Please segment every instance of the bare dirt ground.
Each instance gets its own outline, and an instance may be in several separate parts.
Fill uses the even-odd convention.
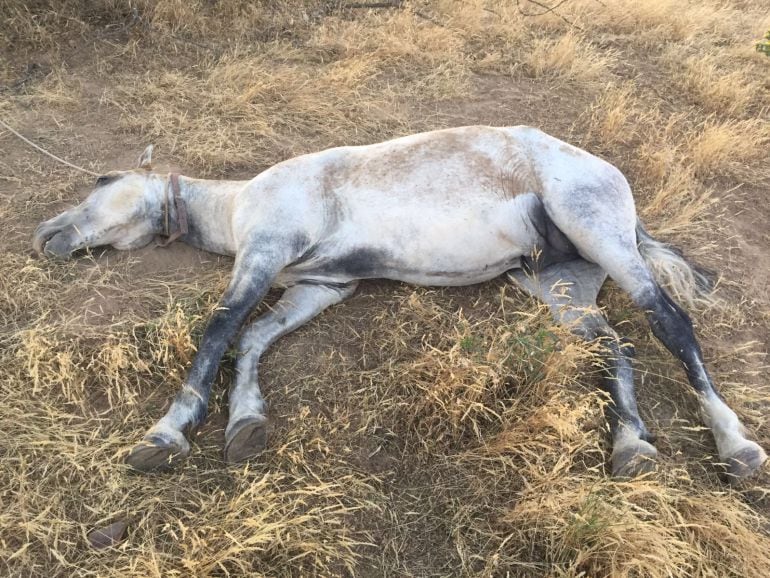
[[[9,576],[768,576],[770,560],[769,469],[736,488],[720,480],[712,438],[702,425],[682,371],[650,334],[642,314],[610,283],[600,297],[613,324],[636,344],[639,398],[643,416],[658,435],[659,472],[640,481],[616,482],[607,477],[608,438],[593,352],[552,325],[546,312],[503,279],[479,286],[433,290],[386,282],[368,282],[351,298],[275,345],[259,368],[272,422],[269,447],[260,459],[238,467],[224,465],[221,454],[233,353],[227,356],[206,425],[198,433],[191,458],[171,474],[136,476],[122,463],[128,449],[161,414],[186,373],[207,317],[227,280],[232,261],[178,244],[124,253],[105,248],[66,264],[35,259],[29,241],[37,223],[89,194],[93,179],[49,160],[0,128],[0,501],[0,569]],[[287,157],[340,144],[360,144],[433,128],[473,124],[537,126],[615,163],[629,177],[648,228],[720,274],[719,304],[692,310],[713,376],[754,437],[770,450],[770,227],[770,60],[753,49],[770,25],[770,14],[757,3],[573,0],[542,16],[524,16],[514,3],[476,0],[405,3],[379,9],[332,1],[220,2],[11,1],[0,7],[0,118],[51,152],[97,172],[132,167],[145,144],[155,142],[158,171],[177,169],[188,175],[244,179]],[[97,551],[87,546],[87,531],[116,520],[128,520],[127,537],[113,548]]]

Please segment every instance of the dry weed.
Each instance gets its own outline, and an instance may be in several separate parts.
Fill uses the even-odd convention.
[[[467,68],[460,51],[461,40],[443,28],[421,21],[409,12],[398,12],[394,15],[354,21],[329,18],[314,31],[303,49],[282,41],[268,42],[257,55],[251,51],[230,53],[197,74],[173,72],[147,76],[146,82],[137,84],[133,79],[121,86],[111,98],[123,108],[123,126],[151,135],[188,161],[205,167],[243,165],[262,166],[327,145],[371,142],[377,133],[402,131],[407,119],[396,109],[413,94],[431,93],[435,99],[460,94],[466,89]],[[398,93],[389,90],[387,78],[397,69],[404,72]],[[300,133],[304,137],[299,147],[295,137]]]
[[[744,121],[708,121],[692,136],[688,147],[690,151],[689,158],[696,173],[703,176],[723,176],[731,174],[739,175],[746,180],[753,180],[757,177],[752,172],[756,162],[766,157],[766,150],[770,140],[770,128],[766,122],[757,119]]]
[[[626,35],[633,38],[635,43],[647,46],[660,46],[666,42],[677,41],[686,41],[700,34],[712,35],[722,27],[725,22],[730,22],[733,11],[723,5],[711,2],[693,1],[682,2],[675,0],[649,0],[642,2],[631,0],[620,0],[605,4],[589,1],[579,3],[580,23],[594,30]]]
[[[639,128],[656,120],[649,113],[645,113],[636,93],[639,89],[631,82],[620,85],[610,84],[601,93],[589,112],[590,116],[585,124],[585,127],[581,126],[581,137],[583,146],[599,151],[611,151],[617,149],[619,145],[630,145],[638,135]]]
[[[718,60],[714,55],[700,54],[681,61],[681,54],[669,54],[668,61],[675,61],[668,65],[677,70],[674,78],[689,97],[707,112],[743,117],[747,115],[761,93],[759,83],[746,75],[744,70],[740,69],[735,70],[725,69],[717,64]]]
[[[605,52],[601,53],[572,31],[568,31],[556,40],[546,37],[535,40],[528,55],[524,58],[534,77],[551,76],[568,79],[572,81],[579,82],[594,80],[606,73],[610,64],[614,59],[613,54]]]
[[[542,481],[536,481],[522,493],[520,500],[503,518],[514,534],[545,545],[546,556],[559,566],[564,575],[641,576],[661,576],[675,574],[720,576],[725,571],[738,576],[763,576],[767,556],[764,551],[752,561],[734,557],[734,552],[755,541],[760,519],[748,507],[736,505],[732,499],[715,492],[698,496],[681,489],[664,488],[659,482],[649,480],[627,485],[595,480],[593,484],[577,484],[562,474]],[[717,570],[709,569],[709,563],[730,559],[729,564]],[[668,482],[688,483],[670,476]]]

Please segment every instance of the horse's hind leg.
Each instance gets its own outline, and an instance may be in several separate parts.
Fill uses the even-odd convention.
[[[637,247],[636,218],[632,196],[627,184],[616,169],[605,167],[605,176],[590,184],[551,183],[544,203],[548,216],[575,246],[582,257],[597,264],[630,295],[636,304],[646,311],[654,334],[683,365],[690,382],[698,395],[704,420],[712,429],[721,463],[725,464],[728,475],[737,478],[745,477],[756,471],[766,459],[765,453],[759,445],[745,438],[744,429],[737,416],[727,405],[717,392],[705,367],[701,350],[695,336],[690,318],[668,295],[659,285]]]
[[[653,333],[683,365],[691,384],[697,392],[704,421],[711,429],[714,436],[720,460],[725,466],[727,475],[733,479],[746,477],[757,471],[768,457],[758,444],[745,438],[743,426],[734,411],[729,408],[714,386],[711,378],[705,367],[701,349],[695,337],[691,320],[685,311],[680,308],[662,288],[649,279],[641,290],[637,289],[633,298],[639,306],[646,310]]]
[[[612,463],[613,477],[632,477],[654,469],[656,452],[646,427],[639,415],[635,397],[630,347],[624,345],[597,308],[596,297],[606,277],[606,273],[598,266],[578,258],[569,261],[552,264],[538,271],[515,270],[508,275],[523,288],[549,305],[556,320],[587,341],[597,340],[602,346],[604,371],[603,386],[609,393],[612,403],[608,408],[608,416],[613,440]]]

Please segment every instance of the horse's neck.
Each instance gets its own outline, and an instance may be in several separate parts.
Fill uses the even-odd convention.
[[[234,255],[236,250],[232,226],[233,199],[235,195],[245,185],[247,181],[230,181],[193,179],[185,177],[179,177],[181,195],[185,202],[188,215],[188,233],[182,237],[183,241],[193,246],[219,254]]]

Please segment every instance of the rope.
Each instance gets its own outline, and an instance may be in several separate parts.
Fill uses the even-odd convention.
[[[0,120],[0,125],[25,142],[34,148],[53,159],[65,165],[87,174],[95,176],[100,176],[100,173],[94,172],[73,164],[47,151],[22,135],[7,124],[4,121]]]

